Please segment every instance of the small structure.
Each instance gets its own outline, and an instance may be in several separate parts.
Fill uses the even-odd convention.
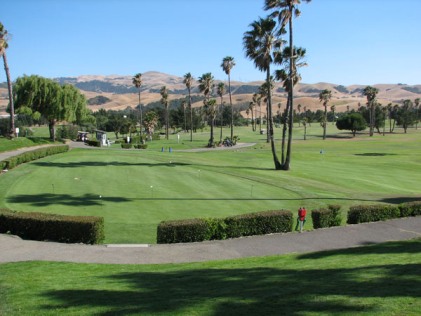
[[[96,139],[99,141],[101,146],[108,146],[108,142],[107,135],[105,131],[97,130],[95,130],[96,135]]]

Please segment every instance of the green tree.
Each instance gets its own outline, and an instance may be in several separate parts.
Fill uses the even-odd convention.
[[[404,133],[407,133],[407,130],[409,126],[415,124],[416,120],[416,113],[413,104],[411,100],[407,99],[408,100],[404,100],[403,104],[398,108],[397,113],[397,117],[396,115],[398,125],[401,125],[404,130]]]
[[[168,90],[165,85],[160,89],[161,98],[160,102],[164,105],[165,111],[165,132],[166,138],[168,141],[169,137],[169,105],[168,94]]]
[[[21,77],[16,80],[14,94],[16,111],[34,114],[38,112],[48,120],[50,135],[51,140],[55,141],[55,125],[57,121],[67,121],[73,123],[81,122],[89,113],[86,107],[86,98],[74,86],[68,85],[61,86],[55,81],[38,76],[33,75],[31,76],[25,76]]]
[[[355,112],[351,112],[353,113],[349,113],[342,116],[336,121],[336,125],[339,130],[349,130],[351,131],[353,136],[355,137],[357,131],[361,131],[366,129],[367,125],[367,124],[364,118],[361,113]]]
[[[192,143],[193,139],[193,114],[192,103],[191,92],[192,84],[194,79],[190,72],[184,75],[183,83],[185,84],[188,91],[188,103],[190,111],[190,140]]]
[[[0,54],[3,58],[4,67],[6,76],[8,92],[9,100],[10,122],[10,132],[8,133],[10,137],[15,137],[15,111],[13,95],[12,84],[10,73],[7,60],[6,51],[8,47],[8,42],[9,38],[8,31],[4,27],[4,26],[0,21]]]
[[[278,52],[282,43],[275,35],[276,22],[270,18],[263,19],[259,18],[260,19],[249,24],[250,30],[244,33],[243,40],[243,45],[246,52],[246,56],[254,62],[256,68],[262,71],[266,72],[266,81],[270,86],[271,76],[271,65],[274,59],[273,54]],[[272,114],[272,102],[271,89],[269,89],[267,97],[267,103],[269,115],[268,117],[269,121],[269,134],[272,154],[275,166],[275,170],[281,170],[282,167],[277,156],[275,147]]]
[[[145,127],[146,132],[148,135],[150,141],[151,141],[156,127],[158,123],[158,116],[155,111],[148,111],[145,115],[145,117],[143,121],[143,123]]]
[[[214,144],[213,129],[214,119],[213,115],[216,102],[210,102],[210,97],[212,93],[214,86],[214,78],[211,73],[205,73],[198,79],[199,83],[199,91],[203,93],[205,97],[204,102],[205,109],[205,113],[208,115],[210,123],[211,123],[211,132],[209,141],[208,146],[213,146]]]
[[[222,142],[222,138],[223,122],[223,96],[225,92],[225,85],[223,82],[219,82],[217,86],[217,93],[220,98],[220,110],[219,108],[220,116],[220,142]]]
[[[299,17],[300,13],[298,6],[301,2],[301,0],[265,0],[264,10],[272,10],[271,17],[277,17],[279,22],[278,34],[280,35],[285,32],[285,27],[288,23],[289,29],[289,41],[290,53],[289,57],[288,88],[288,123],[289,127],[288,132],[288,143],[286,156],[282,166],[282,170],[289,170],[290,166],[292,151],[292,140],[293,118],[293,110],[294,108],[293,103],[294,99],[293,96],[294,78],[298,78],[296,63],[297,57],[295,53],[299,51],[294,49],[293,36],[293,16]],[[304,2],[309,2],[312,0],[304,0]]]
[[[137,73],[132,79],[132,82],[134,86],[138,89],[138,107],[140,114],[140,136],[142,133],[142,128],[143,122],[142,124],[143,118],[142,107],[140,98],[141,92],[140,87],[141,89],[142,81],[142,75],[141,73]]]
[[[324,117],[322,122],[323,132],[323,140],[327,139],[326,138],[327,120],[327,111],[328,103],[330,100],[332,96],[331,90],[325,89],[319,93],[319,101],[322,102],[323,102],[324,112]]]
[[[368,86],[363,90],[363,95],[365,95],[367,99],[367,106],[369,110],[370,120],[369,119],[369,124],[370,130],[369,135],[372,136],[374,135],[374,130],[376,118],[375,117],[375,112],[377,101],[376,103],[376,98],[378,91],[378,89],[374,87]]]
[[[224,72],[227,74],[228,78],[228,88],[229,96],[231,111],[231,121],[230,125],[231,129],[231,142],[233,139],[233,132],[234,118],[234,114],[232,100],[231,91],[230,76],[232,68],[236,65],[233,57],[229,56],[225,56],[222,61],[221,66]]]

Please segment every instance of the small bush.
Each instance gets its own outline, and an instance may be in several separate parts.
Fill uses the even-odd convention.
[[[421,215],[421,201],[413,201],[415,202],[411,202],[403,203],[399,205],[400,215],[402,217],[414,216],[418,216]]]
[[[131,143],[121,143],[121,148],[126,149],[131,149],[133,146],[133,144]]]
[[[207,240],[209,236],[208,230],[208,226],[206,220],[202,219],[191,219],[187,220],[164,221],[159,224],[157,230],[157,244],[168,243],[197,242]]]
[[[99,140],[93,139],[91,140],[87,140],[86,143],[87,145],[95,147],[101,147],[101,142]]]
[[[101,243],[104,239],[104,222],[103,218],[97,217],[68,216],[40,213],[36,213],[16,212],[5,209],[0,209],[0,233],[8,233],[19,236],[24,239],[44,241],[52,241],[68,243],[74,243],[97,244]]]
[[[136,149],[146,149],[148,145],[146,144],[135,144],[134,147]]]
[[[314,229],[330,227],[336,226],[340,226],[342,221],[341,215],[340,214],[340,210],[341,206],[337,205],[329,205],[327,210],[324,208],[316,210],[312,210],[311,215]]]
[[[240,216],[229,217],[225,219],[227,238],[234,238],[244,236],[261,235],[273,233],[288,232],[292,231],[293,219],[292,211],[280,210],[278,211],[269,211],[239,215]]]
[[[356,206],[353,206],[349,209],[347,223],[350,224],[356,224],[366,222],[370,222],[379,221],[396,218],[400,217],[401,212],[397,206],[387,205],[360,205]]]
[[[23,153],[9,158],[1,162],[2,170],[7,169],[12,169],[21,164],[25,163],[42,158],[48,156],[65,152],[69,150],[69,145],[60,145],[56,146],[45,147]]]

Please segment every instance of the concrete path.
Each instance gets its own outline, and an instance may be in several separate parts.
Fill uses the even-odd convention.
[[[39,261],[59,261],[83,263],[141,264],[198,262],[293,253],[304,253],[347,248],[390,241],[397,241],[421,238],[421,216],[387,221],[322,229],[299,233],[277,234],[208,242],[164,245],[95,245],[65,244],[50,242],[25,241],[15,236],[0,234],[0,262],[11,262],[41,260]]]

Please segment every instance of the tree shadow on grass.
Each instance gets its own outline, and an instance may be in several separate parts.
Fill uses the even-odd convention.
[[[17,195],[7,198],[8,203],[23,203],[30,204],[33,206],[43,207],[51,205],[83,206],[101,205],[105,202],[112,202],[114,203],[131,201],[129,199],[121,197],[104,197],[97,195],[91,194],[87,194],[80,196],[74,196],[67,194],[38,194],[36,195]]]
[[[234,269],[195,269],[165,272],[152,272],[120,273],[109,275],[106,279],[88,280],[88,284],[100,283],[103,289],[61,290],[51,290],[41,294],[57,303],[41,307],[46,310],[76,306],[86,309],[103,310],[99,315],[122,315],[160,313],[171,314],[244,315],[301,315],[312,312],[337,313],[377,312],[382,306],[374,299],[403,297],[417,299],[421,297],[420,286],[421,264],[390,264],[355,268],[311,269],[256,268]],[[110,285],[104,290],[104,282]]]
[[[375,244],[363,247],[358,247],[341,250],[332,250],[312,253],[302,254],[297,256],[298,259],[320,259],[332,256],[343,255],[352,256],[356,256],[376,254],[416,254],[420,253],[421,249],[421,238],[415,240],[409,241],[404,241],[384,243],[379,245],[375,245]]]
[[[379,201],[380,202],[388,203],[393,204],[399,204],[408,202],[421,201],[421,196],[419,197],[398,197],[384,198]]]
[[[398,154],[390,153],[362,153],[360,154],[354,154],[355,156],[372,157],[376,157],[389,156],[396,155]]]
[[[175,162],[153,163],[131,163],[114,161],[110,162],[100,161],[82,161],[80,162],[71,162],[67,163],[51,162],[33,162],[34,165],[42,167],[68,168],[92,167],[100,167],[115,166],[119,167],[128,166],[135,166],[156,167],[168,166],[172,167],[181,166],[186,166],[191,165],[187,163]]]

